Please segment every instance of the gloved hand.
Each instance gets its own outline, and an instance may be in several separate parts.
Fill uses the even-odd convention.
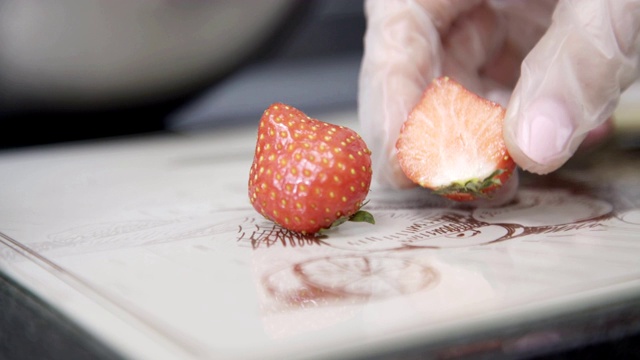
[[[380,184],[397,188],[414,185],[403,175],[396,158],[395,143],[402,124],[430,81],[439,75],[449,75],[480,95],[508,107],[503,129],[505,141],[512,156],[521,168],[541,174],[556,170],[570,158],[590,132],[594,138],[603,133],[623,91],[637,78],[640,58],[640,0],[563,0],[557,1],[483,0],[367,0],[365,7],[368,24],[359,87],[359,114],[363,135],[373,152],[374,171]]]

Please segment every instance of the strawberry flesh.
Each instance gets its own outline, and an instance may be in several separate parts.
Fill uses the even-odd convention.
[[[427,88],[418,104],[412,110],[404,124],[396,144],[398,160],[407,177],[420,186],[434,190],[438,194],[457,201],[470,201],[480,198],[488,198],[510,178],[516,168],[516,164],[508,153],[502,134],[502,124],[505,114],[504,108],[471,92],[449,77],[435,78]]]

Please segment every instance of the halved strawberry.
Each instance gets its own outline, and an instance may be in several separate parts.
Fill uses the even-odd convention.
[[[449,77],[440,77],[432,81],[402,127],[396,146],[401,167],[409,179],[423,187],[433,189],[436,193],[456,201],[467,201],[489,197],[508,180],[517,166],[508,153],[503,139],[502,124],[505,114],[504,108],[471,92]]]
[[[305,234],[313,234],[325,229],[338,225],[347,220],[373,222],[373,217],[360,209],[368,193],[372,174],[370,152],[362,138],[354,131],[345,127],[331,124],[310,118],[301,111],[285,104],[275,102],[263,114],[260,122],[254,160],[250,170],[248,191],[250,200],[255,209],[267,218],[287,229]]]

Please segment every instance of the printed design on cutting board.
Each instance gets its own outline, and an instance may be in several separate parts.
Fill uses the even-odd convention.
[[[634,209],[629,211],[621,213],[617,215],[620,220],[624,223],[631,225],[639,226],[640,228],[640,209]]]
[[[437,285],[439,278],[439,274],[432,266],[426,265],[412,259],[387,257],[381,254],[381,256],[344,255],[340,256],[329,256],[297,262],[289,267],[264,273],[262,281],[268,295],[282,304],[297,306],[302,306],[313,304],[313,306],[328,305],[348,299],[352,301],[362,301],[376,299],[382,299],[410,294],[428,289]]]
[[[563,236],[587,233],[597,234],[608,226],[618,226],[627,217],[630,222],[639,220],[638,214],[621,217],[616,214],[612,204],[584,194],[579,194],[566,190],[541,190],[522,188],[515,202],[505,207],[476,209],[434,208],[390,209],[381,201],[373,203],[377,224],[349,224],[333,230],[325,237],[303,236],[283,229],[266,220],[258,219],[251,221],[251,227],[240,226],[238,240],[249,244],[258,253],[276,248],[328,247],[334,250],[330,255],[293,263],[264,273],[262,281],[268,295],[281,304],[333,304],[337,301],[352,301],[382,299],[436,288],[440,279],[438,265],[417,261],[430,251],[485,246],[516,239],[536,239],[536,235]]]
[[[516,202],[504,207],[475,210],[445,207],[435,199],[417,200],[409,202],[378,192],[369,205],[377,220],[377,225],[353,223],[334,229],[324,237],[306,236],[285,230],[247,209],[217,213],[205,207],[181,209],[153,207],[149,214],[136,209],[136,214],[124,214],[122,218],[131,219],[137,215],[138,220],[86,225],[52,234],[46,240],[29,244],[35,251],[51,255],[90,252],[124,247],[147,246],[169,242],[200,238],[220,239],[234,237],[236,246],[250,248],[254,254],[285,249],[303,251],[305,255],[287,259],[276,267],[270,265],[263,268],[258,276],[267,294],[272,298],[285,303],[312,301],[319,303],[351,300],[382,299],[435,288],[439,282],[438,265],[416,260],[425,252],[449,249],[477,247],[541,234],[550,235],[570,235],[588,232],[596,233],[615,222],[636,230],[640,224],[640,214],[637,209],[626,212],[616,212],[613,205],[586,194],[563,190],[521,188]],[[401,208],[402,203],[410,206]]]
[[[614,216],[613,207],[610,203],[584,195],[576,195],[564,190],[546,190],[522,189],[515,202],[507,206],[496,208],[483,208],[472,210],[448,208],[385,209],[383,205],[371,211],[376,218],[376,225],[362,224],[349,224],[332,230],[327,236],[319,237],[301,235],[281,228],[266,220],[251,221],[252,227],[240,226],[238,240],[250,243],[253,248],[260,249],[276,246],[327,246],[344,250],[357,250],[369,252],[418,248],[430,248],[434,249],[468,247],[488,244],[538,234],[552,234],[557,233],[570,234],[602,228],[604,222]]]

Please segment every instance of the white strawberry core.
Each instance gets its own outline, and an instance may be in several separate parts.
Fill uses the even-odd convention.
[[[425,178],[420,180],[423,182],[428,182],[437,187],[447,186],[455,182],[464,182],[468,180],[475,179],[483,180],[492,174],[495,170],[495,163],[484,163],[479,161],[469,162],[469,156],[460,154],[459,156],[455,157],[455,160],[451,160],[451,155],[447,156],[450,160],[445,164],[444,159],[439,163],[442,165],[440,170],[434,173],[438,174],[430,179]],[[477,160],[476,157],[472,157],[472,158]]]

